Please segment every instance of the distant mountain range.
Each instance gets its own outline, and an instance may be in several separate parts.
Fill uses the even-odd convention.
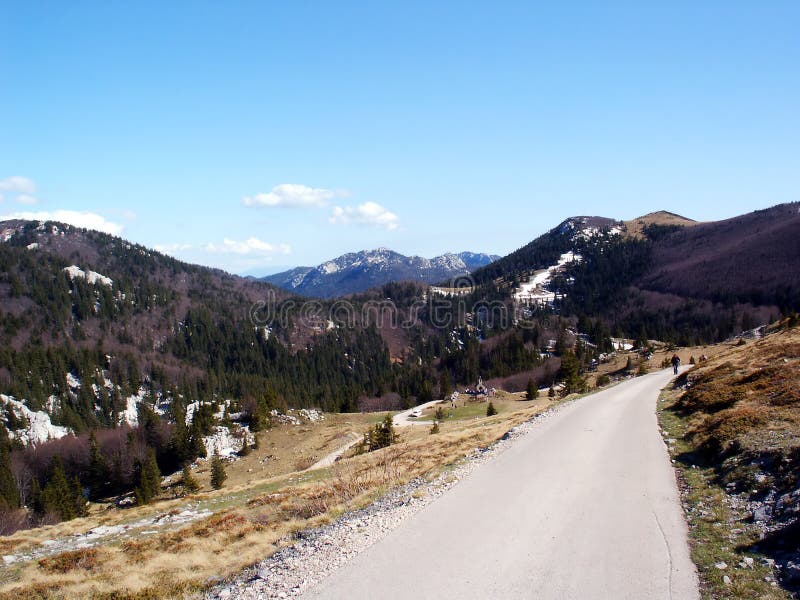
[[[384,247],[344,255],[314,267],[300,267],[259,279],[300,295],[322,298],[331,298],[364,291],[386,283],[406,280],[432,284],[468,274],[497,260],[499,256],[473,252],[449,253],[429,259],[417,256],[405,256]]]

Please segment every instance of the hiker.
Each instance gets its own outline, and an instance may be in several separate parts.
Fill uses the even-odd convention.
[[[671,360],[672,366],[673,364],[674,374],[677,375],[678,371],[681,361],[680,357],[676,354],[674,354]]]

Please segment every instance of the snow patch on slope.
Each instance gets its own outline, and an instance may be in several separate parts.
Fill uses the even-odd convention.
[[[70,372],[67,372],[66,377],[66,381],[68,388],[72,391],[76,390],[81,388],[82,384],[79,378]]]
[[[248,445],[252,445],[255,440],[248,428],[235,424],[232,429],[225,426],[217,426],[211,436],[207,436],[203,439],[208,458],[216,454],[222,457],[234,458],[242,448],[245,438]]]
[[[555,293],[549,290],[548,287],[554,275],[561,272],[565,269],[566,265],[581,261],[583,257],[571,251],[561,255],[557,264],[535,272],[528,282],[522,284],[514,292],[514,299],[518,302],[528,304],[549,304],[555,301]]]
[[[0,400],[7,409],[13,411],[18,418],[23,419],[27,422],[27,426],[16,431],[10,431],[9,436],[20,441],[25,445],[36,445],[44,443],[51,439],[59,439],[71,434],[70,428],[53,425],[50,416],[46,412],[40,411],[36,412],[32,411],[23,403],[10,396],[0,394]]]
[[[147,393],[145,389],[140,387],[137,394],[129,396],[126,400],[126,409],[119,414],[119,424],[121,425],[126,424],[132,427],[138,426],[138,411],[137,407],[139,403],[144,401]]]
[[[79,278],[85,279],[89,283],[93,285],[99,283],[107,287],[113,287],[113,280],[99,273],[89,270],[85,271],[77,266],[74,265],[64,268],[72,280]]]

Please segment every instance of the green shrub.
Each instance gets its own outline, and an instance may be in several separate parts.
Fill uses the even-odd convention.
[[[362,444],[364,450],[370,452],[391,446],[397,441],[397,435],[394,428],[392,415],[387,414],[381,423],[377,424],[368,431]]]

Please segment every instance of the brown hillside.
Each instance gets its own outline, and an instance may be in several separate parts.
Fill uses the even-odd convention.
[[[650,225],[658,225],[671,226],[690,227],[698,224],[698,222],[688,218],[664,210],[650,213],[629,221],[625,222],[627,234],[632,237],[642,237],[644,228]]]
[[[663,293],[722,301],[750,302],[754,304],[775,304],[787,306],[800,295],[800,274],[797,269],[797,262],[800,255],[800,203],[782,205],[723,221],[697,224],[675,232],[659,242],[654,249],[653,264],[638,284],[641,288]]]

